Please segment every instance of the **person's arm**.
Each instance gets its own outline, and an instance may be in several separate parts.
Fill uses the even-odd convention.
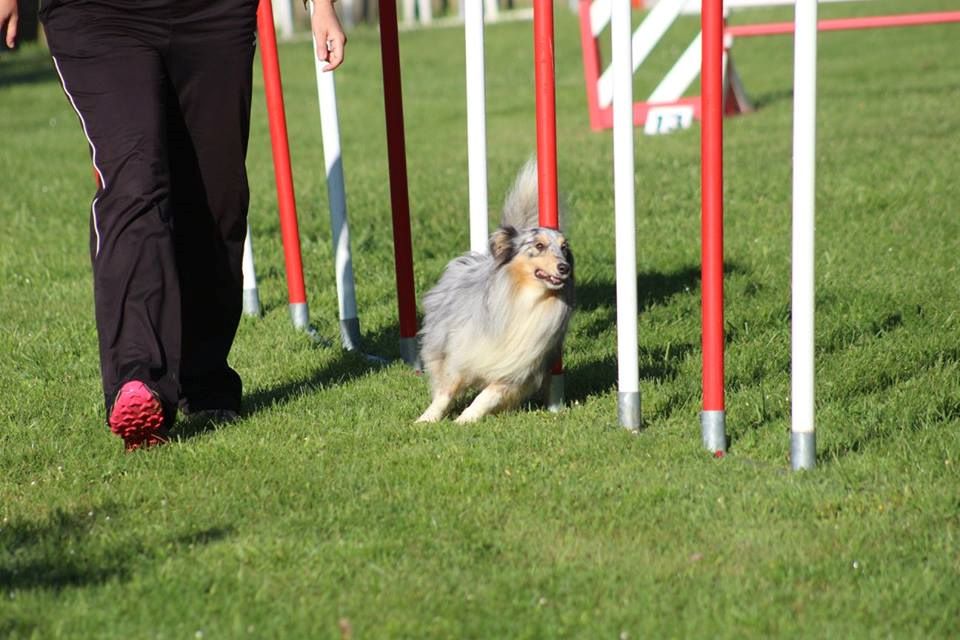
[[[13,48],[16,42],[18,22],[18,0],[0,0],[0,31],[6,26],[6,32],[5,43],[8,48]]]
[[[327,62],[326,70],[331,71],[339,66],[344,60],[344,48],[347,40],[333,5],[336,0],[313,0],[313,12],[311,18],[311,26],[317,49],[316,54],[319,59]],[[1,3],[9,0],[0,0]]]

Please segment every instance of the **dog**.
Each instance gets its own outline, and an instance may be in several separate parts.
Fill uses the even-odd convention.
[[[574,306],[574,259],[567,240],[560,231],[538,226],[538,192],[536,163],[532,159],[522,168],[504,202],[500,226],[489,237],[489,255],[471,251],[449,262],[437,284],[423,298],[424,320],[419,336],[421,361],[431,381],[432,401],[417,422],[436,422],[445,417],[454,401],[468,389],[481,389],[478,395],[455,420],[460,423],[472,422],[492,413],[515,407],[538,390],[545,392],[551,365],[559,358]]]

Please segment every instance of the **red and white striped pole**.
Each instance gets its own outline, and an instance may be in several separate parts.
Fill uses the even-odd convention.
[[[539,226],[557,229],[559,225],[557,176],[556,113],[555,96],[554,38],[553,0],[534,0],[534,41],[536,108],[537,154],[539,209]],[[559,411],[564,402],[563,360],[559,358],[552,368],[547,402],[548,410]]]
[[[702,56],[701,79],[702,111],[701,150],[701,196],[702,208],[701,231],[702,253],[701,257],[702,317],[702,363],[703,409],[701,413],[701,428],[704,447],[713,452],[726,451],[724,385],[723,235],[723,0],[702,0]]]
[[[260,0],[257,13],[258,35],[264,78],[266,99],[277,189],[281,235],[284,249],[290,312],[294,327],[311,333],[305,288],[298,226],[280,71],[271,0]]]
[[[392,0],[381,0],[379,4],[379,17],[384,93],[384,99],[394,243],[395,266],[400,332],[400,352],[404,362],[419,369],[416,339],[417,327],[415,294],[406,163],[404,125],[396,1]]]

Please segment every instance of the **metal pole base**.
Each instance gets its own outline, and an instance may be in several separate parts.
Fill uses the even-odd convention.
[[[302,331],[316,344],[324,346],[329,346],[329,341],[323,338],[315,328],[309,323],[309,313],[307,303],[290,303],[289,308],[292,321],[295,329]]]
[[[809,470],[815,467],[816,454],[815,437],[815,432],[791,432],[791,446],[790,450],[791,458],[791,466],[794,471],[801,470]]]
[[[340,332],[342,345],[345,350],[350,351],[362,351],[361,343],[360,324],[358,318],[340,319]]]
[[[289,303],[289,309],[292,322],[295,328],[301,330],[308,330],[310,327],[308,306],[306,302],[301,303]]]
[[[641,411],[641,396],[639,391],[633,392],[618,392],[618,417],[620,425],[625,428],[632,431],[639,431],[642,426]]]
[[[702,440],[704,448],[712,452],[725,452],[727,446],[725,431],[725,410],[712,410],[710,411],[702,411],[700,415],[701,421]]]
[[[547,409],[551,412],[555,413],[561,411],[564,407],[564,373],[558,374],[549,374],[550,378],[548,383],[547,398]]]
[[[422,371],[422,366],[419,359],[419,351],[416,337],[400,337],[400,352],[402,360],[418,372]]]
[[[260,317],[262,314],[262,310],[258,293],[258,289],[255,288],[251,289],[244,289],[243,294],[242,303],[243,313],[248,316],[255,317]]]
[[[383,357],[371,354],[363,353],[362,346],[359,318],[340,320],[340,326],[341,342],[344,349],[351,352],[359,354],[366,358],[369,362],[379,364],[387,364],[389,360]]]

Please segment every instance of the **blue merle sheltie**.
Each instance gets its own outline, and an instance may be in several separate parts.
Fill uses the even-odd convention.
[[[458,396],[471,389],[480,391],[456,422],[471,422],[498,411],[514,407],[537,391],[545,391],[551,365],[558,358],[574,306],[574,259],[567,240],[560,231],[538,226],[537,164],[532,160],[523,167],[505,200],[500,225],[489,238],[489,253],[470,252],[450,261],[436,286],[425,295],[423,302],[425,314],[420,336],[421,359],[432,385],[432,402],[417,421],[431,422],[443,419]]]

